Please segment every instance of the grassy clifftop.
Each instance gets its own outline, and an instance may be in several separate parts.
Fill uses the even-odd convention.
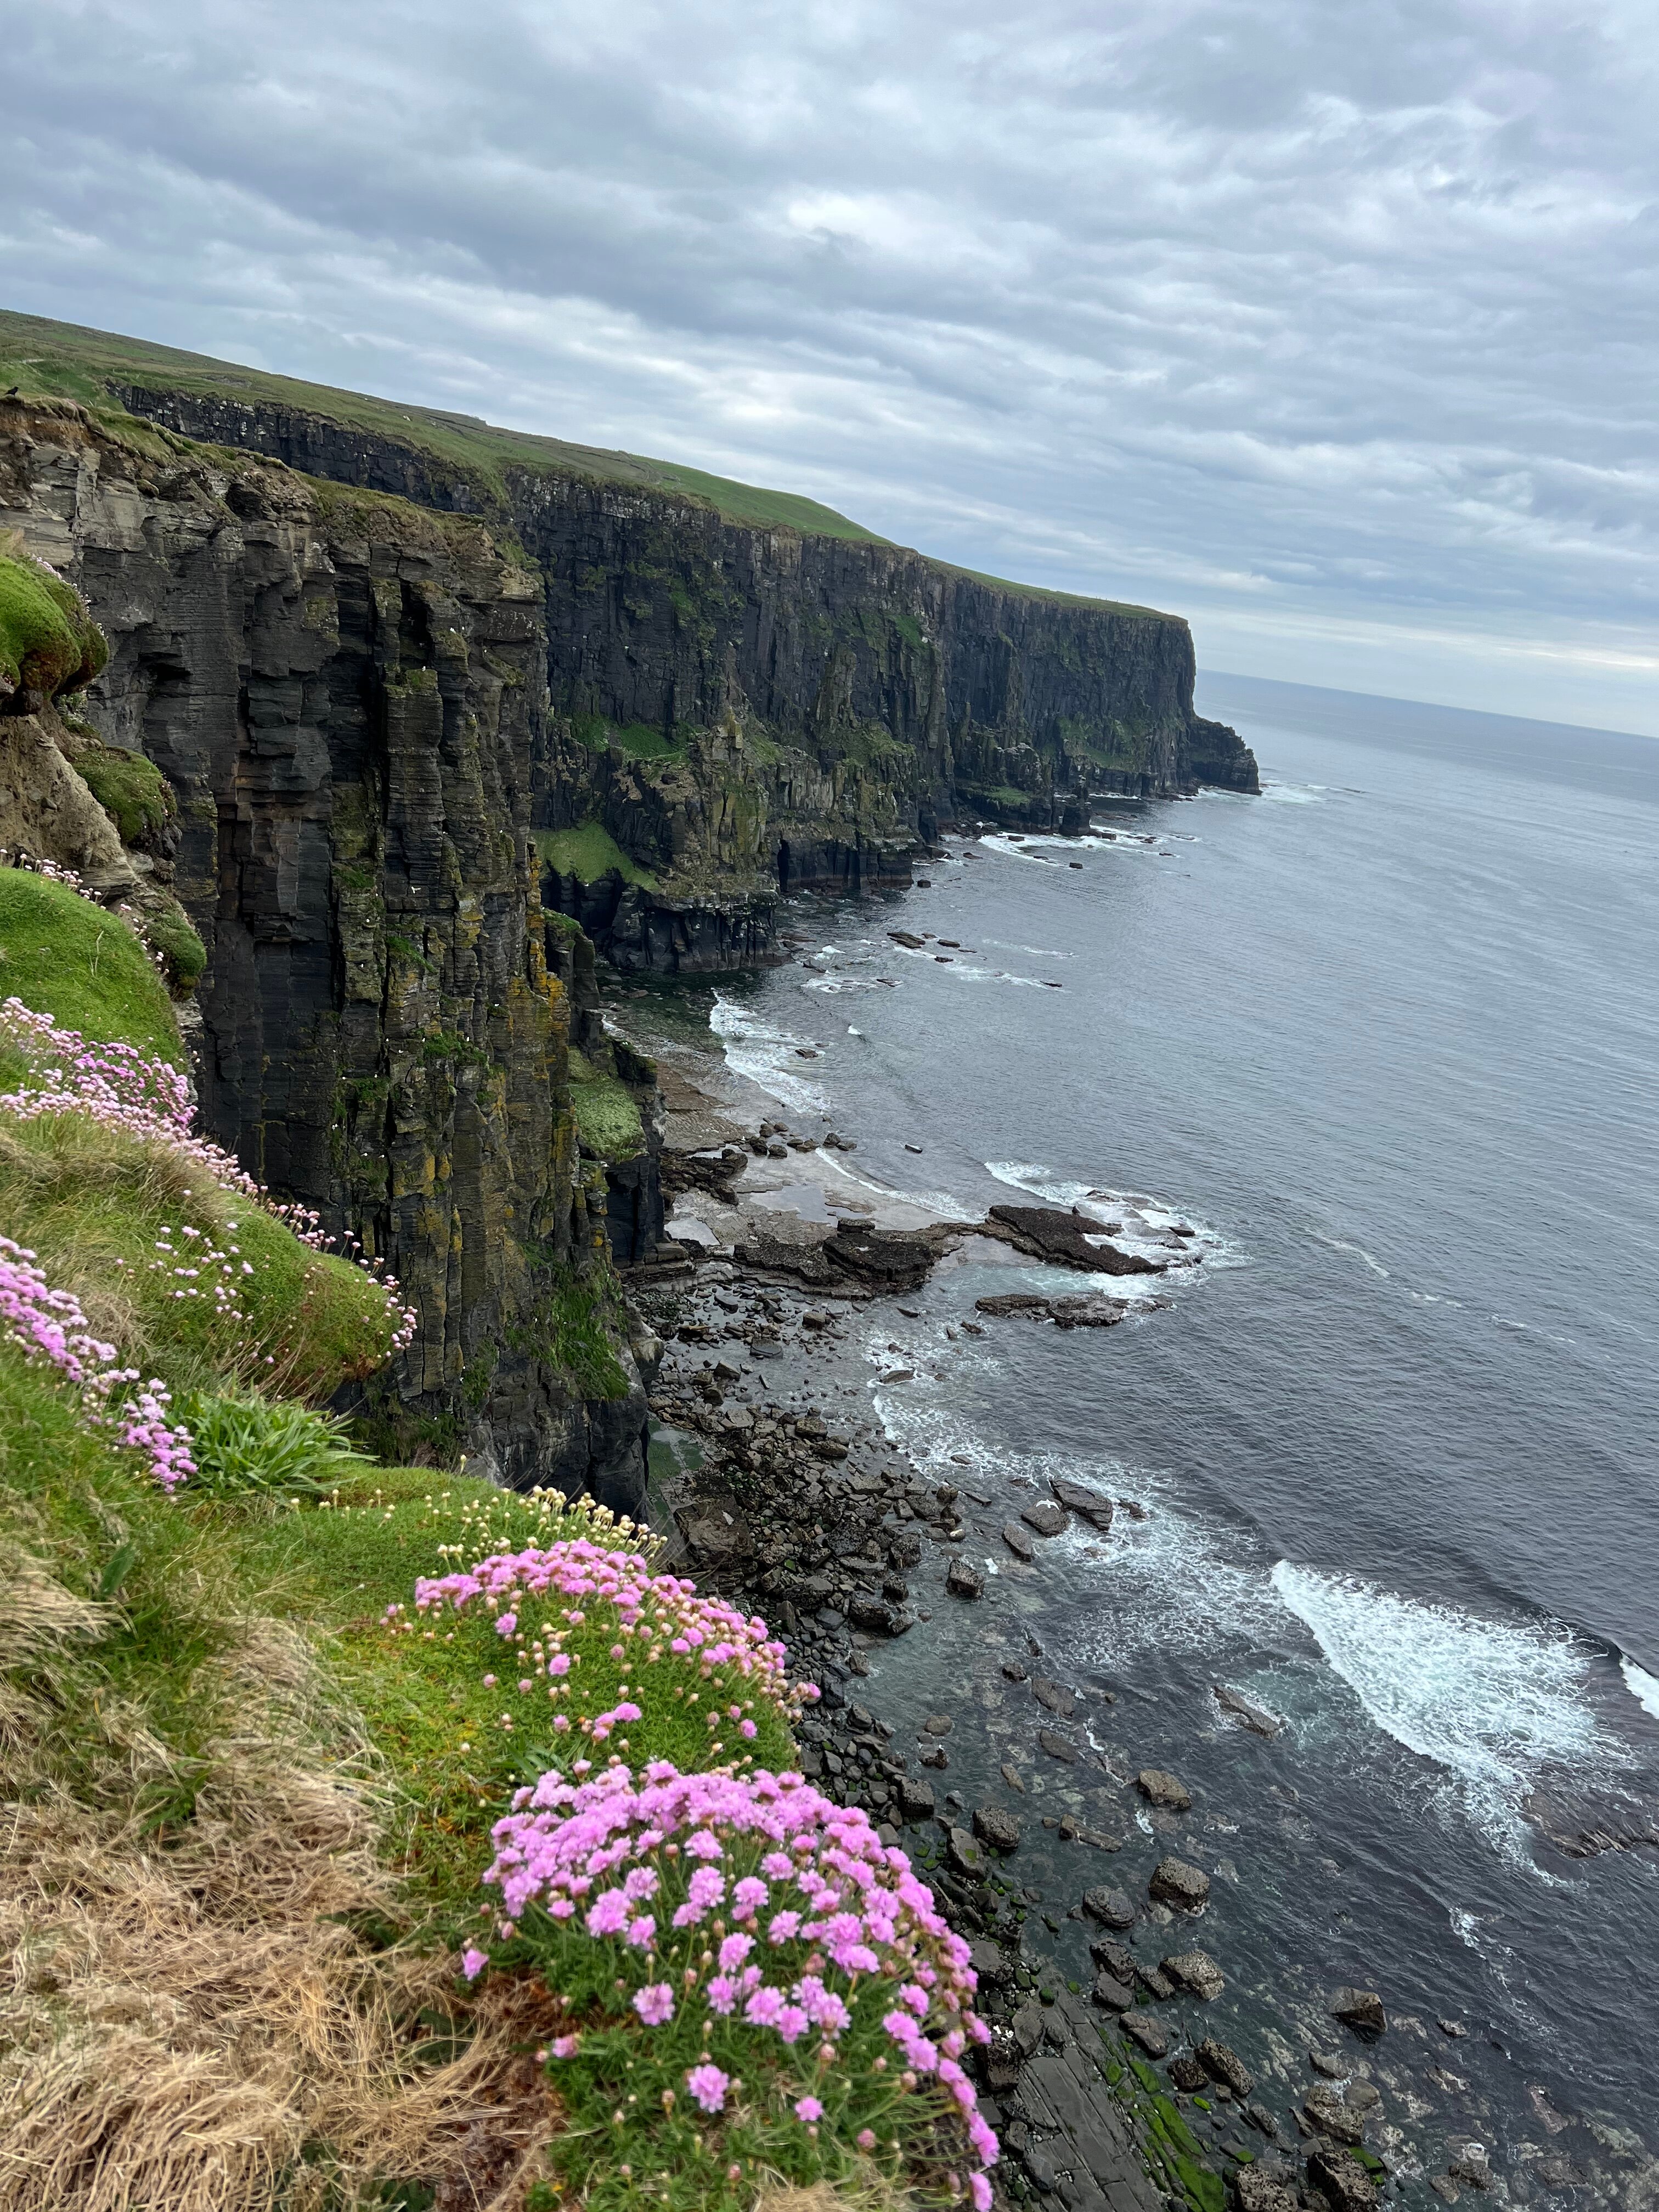
[[[834,510],[803,495],[744,484],[683,465],[491,426],[479,418],[314,385],[137,339],[8,312],[0,312],[0,390],[15,385],[22,395],[72,398],[100,412],[119,408],[118,388],[141,386],[303,410],[341,425],[396,441],[466,473],[498,495],[507,468],[559,473],[676,493],[708,505],[733,522],[876,544],[887,542]]]

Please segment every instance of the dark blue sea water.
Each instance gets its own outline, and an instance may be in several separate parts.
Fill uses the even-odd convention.
[[[1204,1264],[1151,1285],[1172,1300],[1103,1334],[1001,1321],[982,1339],[948,1336],[988,1288],[1079,1286],[1040,1269],[945,1268],[917,1299],[921,1319],[872,1324],[867,1389],[896,1436],[930,1463],[1008,1498],[1065,1469],[1146,1504],[1104,1544],[1074,1533],[1024,1575],[1002,1553],[990,1606],[950,1607],[927,1632],[874,1656],[871,1703],[909,1711],[972,1679],[977,1721],[952,1761],[969,1802],[1005,1757],[1026,1771],[1036,1867],[1063,1909],[1085,1878],[1036,1826],[1040,1811],[1090,1810],[1088,1787],[1033,1753],[1033,1715],[991,1663],[1035,1637],[1051,1668],[1116,1696],[1085,1709],[1091,1735],[1122,1767],[1171,1766],[1201,1793],[1188,1839],[1216,1880],[1200,1937],[1230,1977],[1213,2020],[1285,2099],[1309,2082],[1305,2050],[1330,2045],[1329,1992],[1351,1981],[1381,1990],[1395,2021],[1370,2064],[1386,2096],[1382,2144],[1424,2177],[1469,2140],[1489,2152],[1501,2197],[1638,2206],[1659,2199],[1659,1850],[1640,1846],[1571,1857],[1548,1833],[1639,1832],[1659,1819],[1659,743],[1218,677],[1201,685],[1201,711],[1235,722],[1259,752],[1264,795],[1100,809],[1091,841],[962,841],[900,904],[809,910],[820,960],[720,988],[725,1052],[809,1127],[819,1109],[858,1139],[860,1172],[967,1210],[1024,1191],[1118,1219],[1127,1195],[1203,1232]],[[1211,1696],[1217,1680],[1240,1686],[1288,1723],[1269,1744],[1224,1721]],[[1127,1850],[1085,1875],[1136,1882],[1165,1844],[1143,1819]],[[961,941],[949,965],[890,944],[893,926]],[[1063,1921],[1054,1948],[1065,1972],[1086,1972],[1084,1932]],[[900,1328],[914,1382],[879,1381]]]

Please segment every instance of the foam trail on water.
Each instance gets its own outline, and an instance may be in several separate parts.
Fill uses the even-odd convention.
[[[1271,1581],[1284,1606],[1312,1633],[1328,1665],[1349,1685],[1374,1724],[1401,1746],[1453,1777],[1464,1802],[1490,1840],[1516,1857],[1524,1857],[1522,1807],[1530,1790],[1548,1774],[1590,1764],[1627,1765],[1629,1753],[1600,1726],[1589,1705],[1592,1653],[1562,1625],[1496,1620],[1408,1599],[1355,1577],[1329,1574],[1281,1560],[1273,1569]]]
[[[1659,1721],[1659,1680],[1628,1656],[1620,1660],[1620,1670],[1626,1686],[1645,1712]]]
[[[796,1072],[793,1063],[798,1048],[810,1043],[718,994],[708,1018],[710,1030],[722,1040],[726,1065],[779,1101],[805,1112],[827,1111],[825,1095]]]

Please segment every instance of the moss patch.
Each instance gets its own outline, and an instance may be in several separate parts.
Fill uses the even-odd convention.
[[[145,756],[116,747],[88,747],[75,759],[75,767],[114,823],[124,846],[153,852],[177,811],[175,797],[166,778]]]
[[[40,691],[50,697],[82,690],[101,671],[107,660],[107,644],[73,586],[32,561],[0,552],[0,696],[19,689]]]
[[[544,864],[559,874],[574,874],[582,884],[591,884],[613,870],[629,884],[652,890],[658,889],[658,878],[629,858],[599,820],[590,820],[570,830],[532,832],[535,845]]]
[[[16,996],[32,1008],[91,1038],[128,1042],[152,1057],[183,1067],[183,1048],[165,985],[134,933],[116,917],[60,885],[22,870],[0,868],[0,996]]]
[[[571,1101],[580,1138],[586,1151],[608,1161],[618,1161],[633,1157],[644,1147],[645,1135],[639,1107],[632,1094],[618,1079],[596,1071],[580,1053],[573,1048],[569,1054]]]
[[[554,1269],[550,1285],[537,1302],[526,1325],[507,1332],[509,1347],[540,1358],[566,1377],[574,1395],[587,1401],[614,1401],[627,1396],[629,1380],[616,1355],[615,1342],[626,1333],[626,1317],[619,1285],[608,1263],[599,1261],[580,1275],[566,1265]]]

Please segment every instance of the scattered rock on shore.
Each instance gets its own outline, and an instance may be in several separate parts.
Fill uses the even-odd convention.
[[[1334,2015],[1364,2039],[1374,2039],[1384,2034],[1387,2026],[1386,2012],[1379,1995],[1372,1990],[1346,1987],[1339,1990],[1331,2008]]]
[[[1190,1790],[1175,1777],[1162,1770],[1143,1769],[1136,1776],[1136,1786],[1143,1796],[1157,1808],[1179,1812],[1189,1811],[1193,1802]]]
[[[1000,1808],[981,1807],[975,1811],[973,1817],[974,1834],[986,1845],[1000,1853],[1012,1853],[1018,1849],[1022,1833],[1019,1822],[1014,1816]]]
[[[952,1595],[963,1599],[976,1600],[983,1595],[984,1579],[981,1571],[963,1558],[952,1559],[946,1577],[946,1589]]]
[[[1149,1893],[1158,1900],[1182,1911],[1197,1911],[1207,1900],[1210,1892],[1210,1878],[1206,1873],[1171,1855],[1158,1862],[1148,1882]]]
[[[1225,1988],[1224,1978],[1215,1961],[1204,1951],[1194,1949],[1185,1953],[1166,1956],[1159,1962],[1163,1972],[1176,1984],[1202,2000],[1210,2001],[1219,1996]]]
[[[1133,1927],[1137,1917],[1136,1906],[1122,1888],[1113,1887],[1097,1887],[1086,1891],[1082,1900],[1083,1911],[1099,1923],[1110,1929],[1125,1929]]]

